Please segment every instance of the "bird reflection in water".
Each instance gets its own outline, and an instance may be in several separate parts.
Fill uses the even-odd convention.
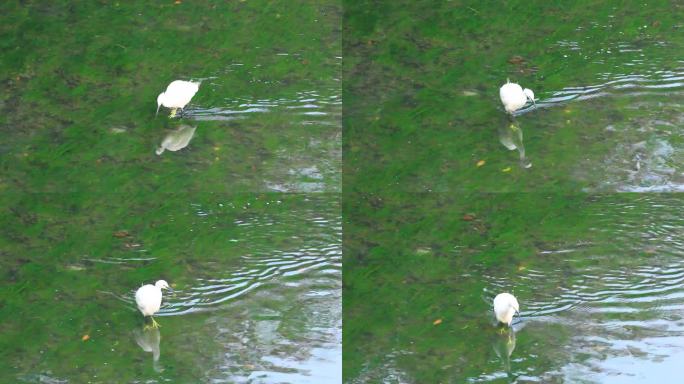
[[[499,130],[499,139],[502,145],[503,145],[508,149],[512,151],[517,149],[519,153],[520,163],[523,168],[529,168],[533,165],[527,160],[523,143],[523,134],[522,130],[517,122],[511,119],[510,122]]]
[[[137,344],[146,352],[152,353],[153,363],[153,369],[157,372],[162,372],[163,370],[159,362],[160,354],[160,332],[159,328],[144,327],[134,330],[134,337]]]
[[[513,327],[502,327],[495,330],[492,346],[496,354],[504,365],[504,368],[510,380],[517,378],[512,372],[510,358],[516,346],[516,335]]]
[[[195,134],[196,127],[192,127],[187,125],[181,125],[179,128],[169,133],[163,140],[159,148],[157,148],[156,153],[157,155],[161,155],[165,150],[173,151],[177,151],[186,147]]]

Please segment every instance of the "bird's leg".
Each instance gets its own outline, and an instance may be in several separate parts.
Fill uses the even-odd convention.
[[[184,109],[182,108],[180,108],[180,118],[183,118],[184,114]]]
[[[161,327],[161,325],[155,321],[155,319],[151,316],[149,316],[150,321],[147,321],[147,316],[145,319],[145,324],[143,328],[145,330],[155,329]]]
[[[177,108],[172,108],[170,113],[169,118],[174,118],[176,116]]]

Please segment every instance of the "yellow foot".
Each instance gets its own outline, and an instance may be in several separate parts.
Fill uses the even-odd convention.
[[[151,321],[151,324],[147,324],[144,326],[144,330],[146,330],[159,328],[162,326],[158,323],[157,323],[153,317],[150,317]]]
[[[169,118],[173,118],[175,117],[177,112],[177,108],[172,108],[171,112],[169,116]]]

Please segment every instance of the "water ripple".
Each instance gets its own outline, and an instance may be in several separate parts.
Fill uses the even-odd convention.
[[[536,106],[520,110],[515,114],[523,114],[538,109],[551,108],[566,104],[572,101],[581,101],[600,97],[627,96],[633,96],[643,97],[653,94],[684,95],[684,68],[678,68],[677,70],[667,71],[656,69],[650,71],[630,73],[604,73],[599,76],[603,81],[598,83],[586,85],[568,86],[556,91],[551,91],[549,95],[537,101]]]
[[[316,91],[304,91],[298,93],[292,98],[262,99],[238,98],[225,100],[224,105],[205,108],[191,108],[189,113],[195,120],[228,120],[245,118],[252,114],[273,113],[300,116],[306,118],[305,125],[318,123],[335,126],[339,125],[338,120],[341,116],[341,97],[335,94],[331,95],[323,95]]]
[[[217,271],[205,264],[204,276],[198,277],[189,287],[177,290],[173,294],[165,295],[165,302],[158,314],[160,316],[171,316],[219,309],[222,304],[237,299],[254,290],[278,290],[283,286],[296,286],[309,284],[313,282],[331,287],[338,285],[341,271],[341,219],[333,206],[327,206],[324,212],[311,210],[290,212],[284,217],[280,214],[276,215],[243,213],[234,223],[244,235],[238,237],[237,242],[244,244],[244,252],[238,259],[238,263],[229,271]],[[216,227],[213,222],[223,220],[224,211],[242,211],[252,204],[248,202],[243,205],[228,204],[209,209],[200,204],[191,204],[190,208],[201,221],[194,223],[198,231]],[[317,229],[307,233],[306,237],[290,236],[296,244],[274,249],[271,245],[269,239],[287,233],[283,226],[291,222],[307,223]],[[134,290],[119,298],[133,305]],[[219,276],[205,276],[209,273],[215,273]],[[274,201],[269,203],[278,204]]]

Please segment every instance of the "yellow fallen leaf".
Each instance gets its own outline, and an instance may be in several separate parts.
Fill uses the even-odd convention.
[[[511,171],[511,167],[507,167],[503,169],[502,168],[502,172],[509,172]]]
[[[477,162],[476,165],[478,167],[480,167],[484,165],[485,164],[485,160],[481,160]]]
[[[433,325],[438,325],[442,323],[442,319],[438,319],[434,321],[433,320]]]
[[[85,341],[89,340],[90,336],[87,334],[86,334],[82,336],[82,341]]]

